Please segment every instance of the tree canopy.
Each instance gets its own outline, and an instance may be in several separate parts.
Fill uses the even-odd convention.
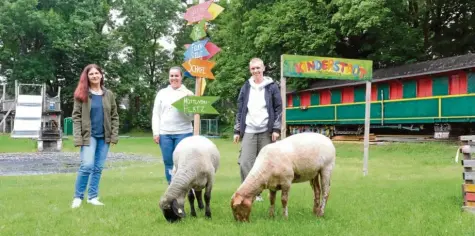
[[[285,53],[373,60],[374,69],[469,53],[475,49],[475,17],[475,0],[455,0],[450,2],[438,0],[280,0],[232,0],[216,2],[225,10],[207,27],[210,40],[222,50],[211,59],[217,62],[213,69],[216,79],[208,82],[205,95],[217,95],[221,98],[217,105],[220,121],[227,125],[233,122],[238,91],[246,79],[250,76],[248,64],[251,57],[260,57],[265,61],[267,75],[277,81],[280,76],[280,55]],[[183,1],[164,0],[5,0],[0,2],[0,74],[10,85],[15,80],[25,83],[46,83],[52,92],[61,87],[65,117],[70,116],[72,108],[72,97],[82,69],[88,64],[95,63],[103,67],[106,74],[106,85],[116,92],[119,100],[126,97],[129,101],[129,110],[121,111],[122,131],[134,128],[150,130],[151,109],[156,90],[168,84],[167,72],[170,67],[184,63],[184,45],[193,42],[189,36],[191,28],[182,17],[187,7]],[[299,89],[307,87],[310,79],[290,80],[291,88]],[[158,42],[165,37],[176,45],[175,50],[167,50]],[[184,83],[193,87],[193,80],[185,78]]]

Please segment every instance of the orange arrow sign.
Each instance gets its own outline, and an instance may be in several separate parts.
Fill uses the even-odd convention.
[[[211,68],[213,68],[215,64],[215,62],[202,60],[197,58],[193,58],[183,63],[182,66],[192,75],[198,77],[202,77],[210,79],[215,79],[215,78],[211,71]]]

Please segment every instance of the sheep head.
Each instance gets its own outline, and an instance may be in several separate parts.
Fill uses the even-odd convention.
[[[183,205],[180,207],[177,200],[175,199],[170,202],[165,201],[167,200],[162,199],[159,204],[160,207],[166,220],[171,223],[175,223],[175,222],[179,221],[186,216]]]
[[[235,193],[232,198],[231,202],[231,206],[235,220],[237,221],[244,222],[249,222],[249,218],[251,211],[253,199],[250,197],[245,197],[239,194],[240,193]]]

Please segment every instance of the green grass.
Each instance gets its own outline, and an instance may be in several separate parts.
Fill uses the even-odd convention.
[[[186,235],[398,235],[473,235],[475,231],[475,216],[461,211],[462,198],[461,194],[462,170],[460,163],[453,163],[457,146],[445,144],[395,144],[370,147],[369,176],[362,177],[362,154],[363,148],[361,144],[337,144],[337,160],[332,181],[330,196],[324,218],[315,218],[312,214],[313,195],[309,183],[293,184],[289,200],[289,220],[283,220],[279,194],[277,200],[277,217],[271,220],[267,215],[268,201],[254,203],[250,224],[235,223],[230,208],[230,197],[239,185],[239,168],[236,162],[239,148],[229,140],[214,140],[219,147],[222,157],[212,195],[212,220],[205,220],[203,211],[198,213],[198,218],[187,218],[179,224],[167,224],[158,207],[158,200],[167,187],[161,163],[152,164],[132,163],[123,168],[109,169],[104,171],[100,189],[101,200],[107,205],[103,207],[95,207],[85,204],[79,209],[70,209],[76,173],[38,176],[0,177],[0,235]],[[151,137],[122,139],[111,151],[148,153],[160,158],[159,147],[152,142]],[[23,140],[12,140],[4,136],[0,140],[0,152],[34,151],[34,143]],[[65,144],[66,150],[77,151],[68,140]],[[189,215],[188,202],[185,207]]]

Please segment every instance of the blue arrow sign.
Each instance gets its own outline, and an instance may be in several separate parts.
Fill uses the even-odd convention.
[[[209,39],[210,38],[208,38],[203,39],[203,40],[192,43],[188,48],[184,54],[185,58],[184,60],[187,61],[193,58],[199,58],[204,57],[209,55],[209,53],[205,46]]]
[[[185,71],[184,73],[184,77],[188,77],[192,79],[195,79],[195,77],[191,75],[188,71]]]

